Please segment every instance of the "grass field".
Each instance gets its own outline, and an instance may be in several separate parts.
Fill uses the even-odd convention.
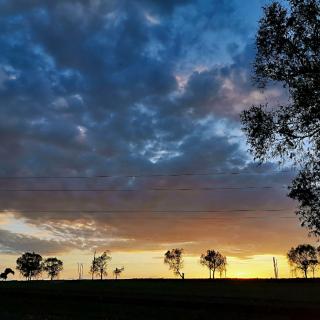
[[[158,280],[59,281],[5,282],[0,282],[0,319],[114,319],[237,319],[305,319],[309,318],[320,319],[320,280],[314,280],[214,280]]]

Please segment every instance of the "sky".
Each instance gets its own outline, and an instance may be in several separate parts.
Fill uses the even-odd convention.
[[[241,128],[239,113],[253,104],[266,103],[273,105],[287,103],[288,95],[279,83],[272,84],[263,91],[256,88],[252,80],[252,64],[255,54],[254,36],[266,1],[254,0],[60,0],[0,0],[0,268],[15,267],[16,258],[26,251],[36,251],[44,257],[57,256],[65,262],[61,278],[77,278],[77,263],[84,263],[84,277],[89,277],[88,270],[94,252],[111,251],[112,259],[109,269],[109,279],[115,267],[125,267],[123,277],[170,277],[174,276],[163,263],[163,252],[174,247],[184,248],[186,277],[207,277],[207,270],[200,265],[199,256],[208,249],[216,249],[228,257],[228,277],[273,277],[272,256],[278,257],[280,276],[289,277],[290,271],[285,255],[291,247],[303,242],[316,243],[301,226],[294,213],[295,203],[286,197],[288,185],[294,174],[287,166],[279,167],[276,160],[258,166],[250,154]]]

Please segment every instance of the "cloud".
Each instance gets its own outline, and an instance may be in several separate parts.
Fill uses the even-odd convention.
[[[160,1],[154,0],[124,1],[82,1],[78,0],[50,1],[0,1],[0,109],[0,176],[56,176],[111,174],[240,171],[255,171],[252,160],[246,151],[238,117],[239,111],[253,103],[263,102],[268,98],[275,102],[286,101],[286,94],[276,84],[263,93],[252,87],[250,65],[254,55],[252,36],[255,30],[256,14],[245,22],[239,16],[243,3],[238,1]],[[281,187],[288,182],[290,177],[263,177],[242,175],[237,176],[163,178],[154,179],[30,180],[0,180],[1,189],[33,189],[126,188],[147,189],[151,187],[216,186],[271,185],[276,187],[270,191],[238,192],[103,192],[0,192],[1,209],[15,212],[17,218],[24,219],[35,226],[42,227],[54,237],[50,241],[4,231],[4,250],[26,250],[33,245],[38,250],[54,251],[73,248],[89,249],[104,244],[116,249],[127,250],[134,248],[154,249],[168,243],[186,242],[193,251],[207,244],[216,237],[217,243],[223,244],[223,234],[247,248],[251,247],[261,225],[248,220],[230,221],[230,214],[223,223],[207,223],[205,214],[200,213],[200,218],[174,214],[158,218],[136,211],[143,210],[194,208],[199,209],[258,208],[292,206],[285,198],[285,191]],[[80,210],[116,210],[124,208],[135,211],[129,215],[96,213],[88,214]],[[234,237],[237,232],[244,237],[242,241]],[[268,164],[265,170],[274,170],[274,165]],[[270,250],[261,245],[256,250]],[[279,227],[287,222],[280,220]],[[271,235],[264,231],[266,237]]]
[[[25,252],[33,252],[33,251],[42,253],[51,254],[55,254],[67,251],[73,248],[68,245],[70,244],[63,241],[45,240],[37,238],[37,237],[10,232],[10,231],[0,229],[0,252],[3,253],[17,254]]]
[[[124,2],[110,2],[107,6],[104,2],[96,1],[85,3],[80,1],[48,2],[29,1],[22,6],[21,2],[7,2],[3,5],[13,8],[0,19],[3,27],[1,44],[4,49],[0,59],[1,64],[10,71],[13,76],[0,96],[1,103],[7,106],[3,111],[1,127],[2,146],[0,152],[3,160],[2,173],[24,173],[75,172],[104,170],[106,166],[112,170],[115,163],[123,162],[122,167],[137,167],[141,170],[153,159],[164,159],[183,153],[176,147],[188,139],[202,139],[198,124],[193,117],[197,112],[204,118],[212,113],[219,115],[229,115],[218,110],[233,108],[223,95],[212,105],[216,88],[224,73],[217,67],[208,72],[193,73],[188,80],[183,97],[176,97],[178,86],[176,76],[177,68],[181,69],[180,63],[189,57],[175,45],[180,42],[185,49],[189,37],[176,32],[177,24],[187,25],[183,3],[178,1],[177,11],[171,13],[172,22],[165,18],[159,26],[150,26],[144,14],[148,6],[160,6],[160,2],[142,2],[137,6]],[[216,2],[209,9],[223,20],[226,13],[234,11],[227,2]],[[230,77],[234,66],[230,66],[225,78]],[[188,5],[199,6],[204,10],[206,5],[194,3]],[[76,153],[77,161],[68,168]],[[228,25],[221,23],[216,32]],[[14,162],[10,158],[9,154],[14,155]],[[187,114],[191,108],[194,114]],[[198,48],[195,53],[204,51]],[[54,163],[60,166],[55,170]]]

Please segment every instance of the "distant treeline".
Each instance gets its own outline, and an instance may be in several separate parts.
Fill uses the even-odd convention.
[[[63,269],[63,262],[59,259],[55,257],[49,257],[44,259],[41,255],[34,252],[26,252],[16,260],[16,268],[26,280],[38,279],[43,272],[52,280],[57,278]],[[304,277],[308,279],[308,274],[312,273],[313,277],[320,264],[320,246],[317,248],[309,244],[301,244],[296,247],[292,247],[287,254],[287,258],[293,273],[297,276],[297,272],[301,272]],[[227,266],[227,258],[218,251],[212,250],[208,250],[200,256],[200,264],[209,269],[209,278],[215,279],[216,272],[220,273],[220,277],[226,276]],[[184,265],[184,261],[183,257],[184,249],[180,248],[175,248],[167,251],[164,255],[164,262],[174,274],[184,280],[185,275],[182,271]],[[109,251],[105,251],[100,256],[95,253],[90,266],[90,273],[93,281],[97,276],[101,280],[108,275],[108,269],[109,263],[112,259]],[[14,271],[10,268],[6,268],[0,275],[1,279],[6,280],[9,274],[14,275]],[[116,280],[122,273],[125,267],[117,268],[113,269],[113,274]],[[82,278],[83,269],[79,268],[79,279]]]

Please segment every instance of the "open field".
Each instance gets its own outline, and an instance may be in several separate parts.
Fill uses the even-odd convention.
[[[0,294],[1,298],[0,319],[164,319],[305,319],[309,317],[320,319],[320,280],[218,280],[214,281],[204,280],[139,280],[75,281],[62,281],[4,282],[0,283]]]

